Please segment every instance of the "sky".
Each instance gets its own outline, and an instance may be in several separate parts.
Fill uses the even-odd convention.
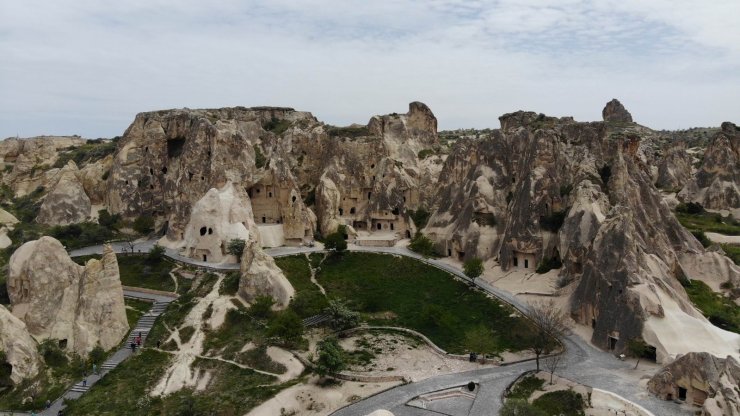
[[[717,126],[723,121],[740,121],[740,0],[593,0],[391,0],[209,0],[0,0],[0,138],[49,134],[81,136],[91,138],[120,136],[139,112],[172,108],[207,108],[272,105],[309,111],[328,124],[366,123],[372,115],[407,111],[409,101],[423,101],[435,112],[440,129],[499,127],[498,116],[512,111],[529,110],[556,116],[573,116],[580,121],[600,120],[604,103],[618,97],[638,123],[657,129],[680,129],[697,126]]]

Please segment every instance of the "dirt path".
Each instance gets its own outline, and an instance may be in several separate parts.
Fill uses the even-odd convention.
[[[324,296],[326,296],[326,292],[324,288],[320,285],[316,279],[316,272],[327,257],[329,253],[324,253],[321,262],[319,263],[319,267],[315,268],[312,267],[309,253],[304,253],[304,255],[307,260],[311,275],[310,279],[313,284],[317,286]]]

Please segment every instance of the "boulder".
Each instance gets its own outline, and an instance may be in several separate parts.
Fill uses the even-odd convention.
[[[631,115],[621,103],[618,99],[613,99],[607,103],[602,112],[602,116],[604,121],[609,122],[619,122],[632,123],[633,121]]]
[[[0,209],[0,225],[12,225],[18,223],[18,222],[17,218],[8,212],[1,208]]]
[[[10,258],[7,285],[13,314],[25,323],[30,333],[37,339],[56,339],[70,351],[85,356],[98,344],[107,350],[118,345],[129,329],[125,309],[116,256],[111,247],[106,245],[101,260],[91,259],[83,267],[72,261],[60,242],[52,237],[43,237],[26,243],[16,250]]]
[[[57,180],[42,201],[36,221],[42,224],[49,225],[66,225],[83,222],[90,218],[91,210],[91,202],[77,176],[79,171],[74,162],[70,161],[66,166],[57,172]]]
[[[710,416],[735,416],[740,415],[740,392],[737,387],[740,383],[740,366],[737,360],[731,357],[722,359],[705,352],[692,352],[682,356],[670,364],[664,367],[648,381],[647,387],[650,392],[665,400],[681,400],[694,405],[702,406],[702,415]]]
[[[246,244],[241,261],[241,276],[238,293],[245,300],[250,303],[260,296],[270,296],[275,302],[274,309],[285,309],[296,292],[279,267],[275,263],[274,259],[263,251],[258,242],[253,239]]]
[[[41,363],[41,359],[38,353],[36,343],[29,333],[25,324],[4,307],[0,305],[0,353],[4,354],[5,358],[5,362],[11,366],[10,379],[13,384],[19,384],[22,380],[35,377],[40,371]]]

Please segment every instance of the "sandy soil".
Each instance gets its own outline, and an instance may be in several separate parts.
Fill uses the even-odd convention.
[[[286,414],[294,410],[294,416],[314,416],[330,414],[335,410],[381,391],[397,386],[401,382],[381,383],[368,383],[343,381],[339,384],[323,387],[317,385],[318,377],[311,377],[306,384],[299,384],[282,391],[268,401],[249,412],[246,416],[277,416],[281,414],[281,409],[285,409]]]
[[[471,370],[494,366],[490,364],[486,365],[442,357],[434,352],[429,346],[422,342],[402,335],[378,332],[368,332],[348,337],[340,340],[340,345],[347,351],[367,350],[375,356],[368,365],[356,365],[349,368],[347,373],[375,376],[403,376],[410,380],[417,381],[434,376]]]
[[[552,295],[556,293],[558,289],[557,284],[559,270],[552,270],[543,274],[538,274],[530,269],[525,269],[513,268],[507,271],[503,271],[497,262],[489,261],[486,265],[482,278],[489,283],[497,287],[515,295],[525,294],[534,295]]]
[[[725,235],[717,233],[710,232],[706,232],[705,235],[713,242],[723,244],[740,244],[740,236]]]
[[[303,372],[304,368],[303,364],[290,352],[280,348],[272,346],[268,347],[266,352],[269,357],[274,361],[285,366],[287,371],[278,377],[281,383],[298,377]]]

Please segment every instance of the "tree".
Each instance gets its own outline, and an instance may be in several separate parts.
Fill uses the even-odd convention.
[[[633,338],[628,341],[627,346],[628,352],[630,356],[637,358],[636,364],[634,368],[637,369],[641,358],[647,354],[649,350],[649,346],[640,338]]]
[[[164,258],[165,252],[165,248],[157,244],[155,244],[150,250],[147,255],[146,260],[149,263],[157,264]]]
[[[426,236],[420,232],[417,232],[412,239],[409,245],[409,249],[426,257],[435,257],[436,255],[434,248],[434,242]]]
[[[154,229],[154,222],[155,224],[154,218],[148,215],[142,215],[137,217],[133,224],[133,229],[138,233],[144,235],[151,233]]]
[[[228,243],[227,248],[227,252],[235,256],[240,262],[244,250],[246,245],[246,241],[242,239],[231,239]]]
[[[476,278],[480,276],[483,272],[484,268],[483,265],[483,261],[479,258],[475,257],[465,261],[463,266],[464,274],[468,277],[474,282]]]
[[[528,349],[534,353],[536,357],[536,367],[538,372],[540,369],[540,356],[552,352],[555,348],[569,332],[569,327],[567,317],[563,312],[559,310],[553,302],[549,302],[537,303],[530,305],[529,317],[535,325],[534,332],[534,336],[530,339],[530,343]]]
[[[331,374],[339,372],[345,368],[344,357],[343,352],[336,339],[332,337],[319,342],[317,349],[318,357],[316,364],[316,372],[322,377]]]
[[[550,384],[553,385],[553,377],[556,370],[563,356],[562,354],[551,354],[543,359],[544,366],[550,373]]]
[[[112,230],[118,230],[121,218],[120,214],[111,214],[105,209],[98,211],[98,223],[102,226]]]
[[[325,243],[325,248],[332,251],[337,254],[342,254],[347,248],[347,243],[345,239],[343,234],[338,231],[331,234],[326,238]]]
[[[336,330],[344,330],[358,326],[360,322],[360,314],[357,312],[350,309],[343,300],[330,300],[329,305],[326,309],[326,313],[331,314],[331,327]]]
[[[258,318],[269,318],[272,314],[272,307],[275,302],[272,297],[268,296],[258,296],[251,304],[249,311],[252,316]]]
[[[288,309],[276,315],[268,324],[268,336],[277,338],[284,344],[289,346],[297,344],[301,340],[304,329],[302,321],[295,312],[290,309]]]

